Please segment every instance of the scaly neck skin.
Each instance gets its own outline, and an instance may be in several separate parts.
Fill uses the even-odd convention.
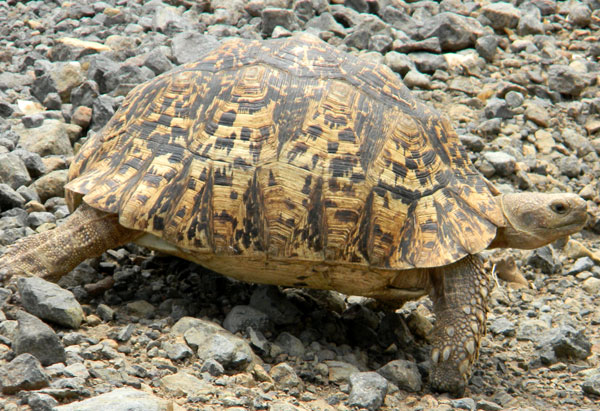
[[[577,195],[566,193],[553,194],[539,193],[500,194],[497,199],[506,219],[506,227],[498,227],[496,236],[488,248],[508,248],[531,249],[540,247],[579,231],[584,227],[587,219],[586,202]]]

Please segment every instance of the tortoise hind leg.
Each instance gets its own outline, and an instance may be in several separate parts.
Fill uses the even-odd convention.
[[[478,357],[480,341],[485,332],[485,324],[487,312],[487,302],[491,284],[491,280],[484,270],[481,258],[477,256],[468,256],[451,265],[434,269],[432,273],[432,282],[433,286],[431,294],[436,316],[436,323],[433,332],[433,347],[431,355],[433,367],[430,377],[430,383],[433,389],[437,391],[448,392],[454,395],[462,395],[466,387],[471,371],[471,367]]]
[[[21,239],[10,246],[6,252],[0,256],[0,278],[4,281],[13,276],[37,276],[53,281],[57,281],[65,274],[69,272],[85,259],[98,256],[108,249],[122,245],[135,239],[140,233],[119,225],[117,215],[103,212],[82,203],[64,223],[51,230]]]

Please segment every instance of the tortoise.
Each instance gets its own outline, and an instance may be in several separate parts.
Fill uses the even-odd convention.
[[[65,197],[72,213],[58,228],[17,241],[0,258],[3,277],[35,275],[55,281],[86,258],[98,256],[106,250],[132,242],[198,263],[217,272],[244,281],[285,286],[333,290],[399,304],[428,294],[432,299],[436,318],[432,342],[430,384],[435,390],[458,395],[464,391],[484,333],[491,273],[486,270],[480,252],[493,247],[537,248],[582,229],[586,221],[586,202],[574,194],[513,193],[503,195],[478,173],[448,120],[413,97],[397,76],[385,66],[347,54],[310,35],[304,34],[264,41],[235,39],[225,41],[192,63],[184,65],[133,88],[107,126],[84,143],[70,167]]]

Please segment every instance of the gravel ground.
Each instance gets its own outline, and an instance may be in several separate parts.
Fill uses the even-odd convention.
[[[263,38],[287,36],[300,30],[313,33],[339,48],[389,65],[415,94],[445,114],[457,130],[478,169],[502,191],[574,191],[589,201],[590,218],[586,229],[569,240],[534,251],[506,251],[488,254],[501,273],[509,267],[524,275],[530,286],[499,280],[491,296],[488,330],[465,399],[433,394],[427,387],[429,332],[435,320],[429,299],[409,303],[396,312],[380,310],[372,300],[329,293],[239,283],[184,261],[152,254],[134,245],[106,252],[101,258],[87,261],[59,282],[62,288],[35,278],[19,280],[16,290],[0,287],[0,405],[5,410],[193,409],[216,410],[342,410],[358,408],[393,410],[598,409],[600,334],[600,255],[595,242],[600,230],[600,161],[600,3],[596,0],[560,2],[552,0],[519,0],[514,2],[365,0],[248,0],[107,1],[0,2],[0,249],[29,234],[51,229],[69,214],[62,196],[68,167],[81,143],[105,124],[132,87],[180,64],[191,61],[225,37]]]

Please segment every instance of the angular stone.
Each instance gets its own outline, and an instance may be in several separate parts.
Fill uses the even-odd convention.
[[[427,39],[433,37],[438,38],[443,52],[452,52],[475,46],[476,39],[483,34],[483,28],[479,22],[474,18],[466,17],[450,12],[442,12],[426,20],[419,31],[420,38]]]
[[[353,374],[350,378],[350,385],[351,389],[347,402],[349,406],[354,406],[371,410],[376,410],[380,408],[386,396],[388,388],[388,383],[386,379],[377,373],[373,372],[363,372]]]
[[[189,397],[193,397],[203,395],[210,395],[216,393],[217,387],[200,379],[192,375],[182,371],[175,374],[168,375],[160,379],[160,385],[169,392],[175,395],[180,395],[184,394]]]
[[[121,411],[163,411],[171,409],[178,411],[182,409],[178,406],[174,409],[172,400],[163,399],[143,391],[130,388],[119,388],[104,394],[81,401],[73,402],[69,404],[56,407],[54,411],[96,411],[100,410]]]
[[[69,156],[74,155],[69,137],[67,124],[58,120],[46,119],[40,127],[32,128],[26,128],[22,126],[17,126],[13,128],[20,136],[20,145],[27,150],[39,154],[40,156],[57,155],[65,155]]]
[[[65,361],[66,357],[64,348],[59,338],[51,328],[36,317],[23,311],[19,311],[17,314],[18,325],[13,343],[13,349],[17,354],[28,353],[33,355],[45,366]]]
[[[40,389],[49,385],[49,380],[40,363],[37,358],[28,353],[23,353],[14,358],[10,363],[0,367],[0,385],[3,394],[11,395],[23,390],[35,390]]]
[[[223,327],[232,333],[245,330],[250,327],[260,331],[265,331],[271,327],[271,323],[268,316],[261,311],[251,306],[245,305],[239,305],[233,307],[226,317],[223,323]]]
[[[70,291],[66,290],[55,284],[44,280],[38,277],[33,276],[26,278],[20,278],[17,284],[22,303],[27,311],[41,319],[53,322],[65,327],[78,329],[84,317],[83,309]]]
[[[420,372],[416,364],[412,362],[404,360],[393,360],[377,370],[378,373],[399,388],[411,392],[417,392],[421,390],[422,386],[422,381]]]

